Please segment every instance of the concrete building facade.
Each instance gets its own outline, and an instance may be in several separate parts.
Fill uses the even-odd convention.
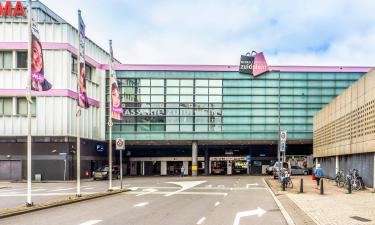
[[[375,70],[371,70],[342,93],[334,99],[314,116],[313,156],[323,167],[328,177],[334,178],[338,170],[342,170],[347,174],[349,169],[358,169],[360,174],[363,178],[365,185],[369,187],[374,187],[375,165],[374,163],[375,159]]]

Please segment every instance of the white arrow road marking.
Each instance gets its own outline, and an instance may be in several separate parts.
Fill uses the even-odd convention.
[[[168,197],[180,192],[184,191],[196,186],[204,183],[208,181],[186,181],[184,182],[166,182],[168,183],[177,185],[183,187],[177,191],[164,195]]]
[[[157,189],[153,189],[152,188],[148,189],[144,189],[141,191],[145,192],[137,195],[135,196],[140,196],[148,194],[159,191]]]
[[[195,224],[199,225],[202,224],[205,220],[207,218],[203,217]]]
[[[128,188],[132,191],[134,191],[138,190],[138,187],[137,187]]]
[[[246,188],[250,188],[252,186],[258,186],[260,184],[256,183],[253,183],[255,184],[248,184],[247,183]]]
[[[216,202],[215,205],[216,208],[219,204],[220,206],[220,202]]]
[[[212,185],[207,185],[208,188],[212,188]]]
[[[240,221],[241,218],[244,217],[255,215],[258,215],[258,217],[261,217],[266,211],[258,207],[256,210],[246,211],[241,212],[237,213],[235,219],[233,223],[233,225],[239,225]]]
[[[150,203],[147,202],[144,202],[134,205],[134,207],[141,207],[146,205]]]
[[[100,222],[103,220],[92,220],[85,222],[78,225],[92,225]]]

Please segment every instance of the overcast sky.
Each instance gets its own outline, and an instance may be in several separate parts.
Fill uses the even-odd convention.
[[[81,9],[86,26],[86,35],[105,49],[108,49],[108,39],[112,39],[115,57],[125,64],[213,64],[238,65],[240,55],[252,50],[264,52],[268,65],[318,65],[375,66],[375,1],[371,0],[224,0],[68,0],[61,1],[53,0],[42,0],[48,7],[77,28],[77,8]]]

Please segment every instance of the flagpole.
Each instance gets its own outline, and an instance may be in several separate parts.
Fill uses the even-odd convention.
[[[81,152],[80,139],[80,122],[81,110],[79,105],[80,91],[78,87],[78,100],[76,116],[76,120],[77,130],[76,128],[77,136],[77,142],[76,140],[77,146],[77,154],[76,158],[77,162],[77,191],[76,195],[77,197],[81,197],[80,184],[80,166],[81,168],[80,159]],[[81,49],[80,44],[80,33],[81,31],[79,19],[81,15],[81,11],[79,9],[78,12],[78,43],[77,62],[77,84],[79,84],[80,74],[80,53]]]
[[[108,121],[109,133],[109,153],[108,151],[109,157],[109,186],[108,190],[111,191],[112,189],[112,124],[113,126],[112,117],[112,94],[111,90],[112,84],[112,54],[111,57],[109,65],[110,69],[109,70],[109,111],[108,113],[109,117]],[[109,40],[110,49],[112,49],[112,40]]]
[[[28,68],[27,85],[27,91],[26,95],[28,104],[27,109],[28,128],[27,143],[27,199],[26,206],[30,206],[34,205],[31,199],[31,187],[32,189],[31,182],[31,155],[32,151],[31,146],[31,106],[32,102],[31,97],[31,60],[32,55],[31,51],[32,39],[31,22],[32,14],[31,0],[29,0],[28,9],[28,59],[27,64]]]

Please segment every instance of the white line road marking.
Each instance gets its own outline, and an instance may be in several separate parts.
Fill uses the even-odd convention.
[[[248,211],[238,212],[236,215],[235,219],[233,223],[233,225],[239,225],[240,221],[241,218],[244,217],[255,215],[258,215],[258,217],[261,217],[266,211],[258,207],[257,209]]]
[[[212,185],[207,185],[208,188],[212,188]]]
[[[138,190],[138,187],[133,187],[129,189],[132,191],[134,191]]]
[[[34,193],[33,196],[61,196],[72,195],[76,195],[76,193],[75,192],[72,192],[68,193]],[[28,195],[25,193],[21,194],[0,194],[0,197],[23,197]],[[98,192],[82,192],[82,194],[93,194]]]
[[[228,195],[228,193],[218,192],[177,192],[179,193],[171,192],[164,192],[158,191],[160,192],[152,192],[147,194],[160,195],[171,195],[169,194],[178,195],[214,195],[224,196]],[[144,193],[145,192],[134,191],[130,191],[132,192],[128,192],[125,194],[136,194],[136,195]]]
[[[207,218],[203,217],[195,224],[199,225],[202,224],[205,220]]]
[[[134,205],[134,207],[142,207],[150,203],[147,202],[144,202]]]
[[[88,187],[83,189],[87,190],[91,190],[96,188],[93,187]]]
[[[174,192],[170,193],[164,196],[168,197],[181,192],[189,189],[204,183],[208,181],[186,181],[184,182],[166,182],[168,183],[177,185],[182,187],[182,188]]]
[[[223,185],[219,185],[216,187],[221,188],[225,188],[225,186]]]
[[[220,202],[216,202],[215,205],[216,208],[219,204],[220,206]]]
[[[76,187],[72,187],[74,188],[64,188],[52,190],[48,191],[50,192],[54,192],[63,191],[76,189]]]
[[[140,196],[148,194],[159,191],[156,189],[144,189],[141,191],[145,192],[137,195],[135,196]]]
[[[103,220],[92,220],[85,222],[78,225],[91,225],[96,224],[102,221]]]
[[[247,183],[246,188],[250,188],[252,186],[258,186],[260,184],[256,183],[253,183],[255,184],[248,184]]]

